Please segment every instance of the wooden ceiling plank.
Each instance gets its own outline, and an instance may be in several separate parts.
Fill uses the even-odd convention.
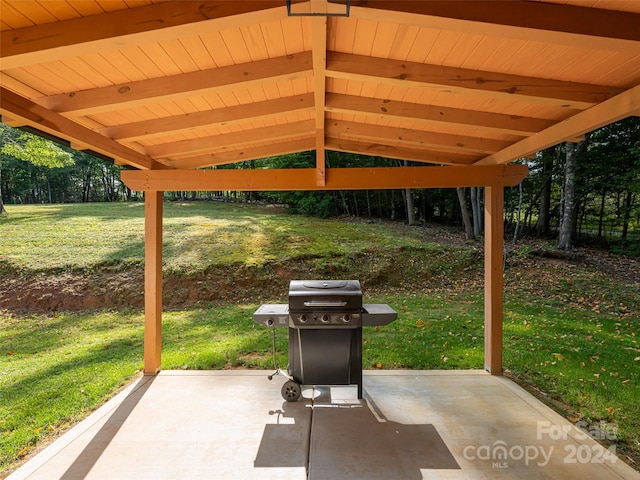
[[[448,93],[476,94],[509,98],[518,97],[527,101],[574,109],[584,109],[622,92],[621,88],[595,85],[481,71],[369,57],[336,52],[327,52],[327,73],[328,77],[370,82],[405,87],[435,88]]]
[[[164,168],[150,157],[139,153],[109,138],[105,137],[62,116],[43,107],[0,86],[0,113],[22,121],[31,126],[46,133],[62,138],[72,143],[91,146],[92,150],[112,158],[117,161],[142,169]]]
[[[0,32],[2,68],[7,69],[73,56],[77,56],[128,45],[137,45],[175,39],[179,37],[211,32],[218,29],[238,27],[263,21],[278,20],[286,17],[286,9],[283,2],[278,0],[248,1],[238,2],[221,1],[199,2],[164,2],[141,7],[119,10],[107,13],[49,23]]]
[[[237,190],[241,191],[340,190],[353,190],[421,188],[445,188],[483,186],[516,186],[529,174],[526,165],[501,165],[481,167],[407,167],[339,168],[327,169],[327,183],[322,186],[317,185],[315,178],[315,169],[295,169],[205,170],[139,171],[121,171],[121,178],[126,185],[133,190],[142,191],[166,191],[170,190],[195,191]]]
[[[396,145],[389,145],[379,142],[362,142],[349,139],[336,138],[327,135],[326,144],[326,149],[330,150],[337,151],[404,160],[408,160],[439,165],[471,165],[481,157],[481,155],[474,156],[454,154],[446,152],[432,151],[425,149],[415,149],[407,147],[400,147]]]
[[[370,141],[375,139],[388,144],[395,144],[418,148],[434,149],[438,151],[442,151],[477,154],[481,153],[488,154],[504,149],[513,142],[509,142],[487,138],[433,132],[389,126],[365,124],[338,120],[328,120],[326,128],[327,135],[336,138],[350,138]]]
[[[313,150],[315,143],[315,139],[312,135],[308,137],[265,145],[259,146],[252,146],[195,157],[173,160],[166,160],[166,164],[174,168],[187,169],[194,169],[218,165],[231,164],[251,160],[261,159],[273,156],[295,153]]]
[[[158,137],[174,132],[193,130],[198,128],[245,123],[253,119],[270,118],[286,112],[300,111],[313,109],[313,94],[300,95],[246,105],[240,105],[213,110],[150,120],[108,127],[98,130],[98,132],[117,140],[129,140]]]
[[[640,39],[640,14],[636,13],[558,4],[512,0],[477,1],[473,0],[441,1],[383,0],[377,1],[353,0],[351,4],[351,18],[380,19],[401,24],[478,34],[599,49],[638,51]]]
[[[405,118],[435,122],[440,122],[470,125],[480,128],[485,128],[518,135],[527,135],[534,134],[556,123],[550,120],[524,117],[472,110],[467,110],[421,104],[409,103],[339,94],[327,93],[326,107],[327,111],[347,112],[351,113],[356,112],[365,113],[378,116]]]
[[[526,138],[509,146],[502,150],[486,157],[476,163],[480,165],[504,164],[532,154],[570,139],[578,138],[584,134],[632,115],[636,115],[640,110],[640,84],[618,95],[587,110],[581,112],[540,132],[532,137]]]
[[[266,81],[277,83],[312,74],[312,61],[310,52],[208,70],[191,72],[183,74],[144,80],[88,90],[65,93],[37,99],[38,103],[56,112],[79,116],[83,116],[142,105],[154,101],[168,101],[193,96],[233,91],[241,87],[249,87]]]
[[[251,146],[257,143],[276,141],[307,135],[314,135],[314,121],[308,120],[291,124],[277,125],[213,136],[208,136],[177,142],[158,144],[148,147],[145,152],[153,158],[182,158],[206,152],[212,152],[237,148],[243,145]]]

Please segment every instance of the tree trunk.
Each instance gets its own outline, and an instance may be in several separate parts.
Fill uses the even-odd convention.
[[[366,194],[367,208],[368,216],[370,219],[372,215],[371,210],[371,206],[369,190],[365,190]]]
[[[475,236],[482,234],[482,218],[481,191],[482,193],[481,187],[471,187],[471,204],[472,208],[473,230]]]
[[[465,235],[467,240],[474,240],[475,238],[474,231],[467,206],[466,201],[464,189],[465,188],[457,187],[456,190],[460,206],[461,212],[462,217],[465,229]]]
[[[601,200],[599,216],[598,229],[598,237],[601,238],[602,236],[603,227],[603,223],[605,204],[606,196],[604,192],[603,192],[601,196]]]
[[[391,212],[390,216],[391,220],[395,220],[396,215],[395,200],[395,194],[394,196],[395,190],[390,190],[391,196]]]
[[[433,220],[434,214],[433,196],[433,192],[430,188],[424,191],[424,216],[425,224]]]
[[[412,189],[405,189],[405,199],[407,214],[407,221],[408,225],[414,225],[415,223],[414,208],[414,204],[412,194]]]
[[[564,202],[561,220],[558,244],[558,248],[566,251],[571,250],[574,244],[578,210],[575,192],[577,163],[577,159],[582,150],[586,148],[589,136],[587,135],[584,140],[578,143],[565,142],[565,158],[566,158],[563,189],[564,193]]]
[[[6,212],[3,201],[2,188],[2,170],[0,165],[0,214],[2,214]]]
[[[406,210],[407,218],[407,225],[415,225],[414,209],[414,205],[412,193],[412,190],[407,188],[404,192]],[[409,162],[405,159],[402,164],[406,167],[409,166]]]
[[[552,175],[554,159],[554,149],[548,149],[543,152],[543,169],[544,181],[540,192],[539,205],[539,216],[537,226],[537,233],[541,236],[548,236],[550,232],[550,217],[552,182]]]
[[[633,201],[633,196],[632,192],[628,190],[626,195],[625,204],[623,215],[623,221],[622,238],[625,239],[627,238],[631,212]],[[1,203],[1,191],[0,194],[0,209],[2,208]]]
[[[523,195],[523,185],[520,181],[519,188],[519,200],[517,210],[517,216],[516,225],[514,231],[513,243],[517,243],[520,227],[521,217],[522,213]]]

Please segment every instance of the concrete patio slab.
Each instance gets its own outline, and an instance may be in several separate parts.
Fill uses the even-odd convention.
[[[589,434],[571,424],[508,379],[478,371],[367,371],[364,375],[364,398],[359,401],[355,387],[328,387],[306,388],[300,401],[287,404],[280,395],[282,376],[269,382],[264,371],[165,371],[154,377],[142,377],[9,476],[8,480],[30,479],[296,479],[494,479],[498,478],[567,479],[599,478],[640,480],[640,474],[599,445]]]

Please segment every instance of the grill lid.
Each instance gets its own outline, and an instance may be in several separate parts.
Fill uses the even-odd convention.
[[[289,311],[334,310],[354,312],[362,310],[362,294],[359,281],[355,280],[294,280],[290,282],[289,295]]]

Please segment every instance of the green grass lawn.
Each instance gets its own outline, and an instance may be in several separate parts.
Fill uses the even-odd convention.
[[[210,203],[172,204],[165,204],[166,273],[183,275],[215,265],[261,265],[310,261],[349,275],[365,264],[371,287],[362,284],[367,301],[391,304],[399,313],[399,320],[387,326],[363,329],[363,360],[365,368],[458,369],[483,368],[483,311],[481,287],[476,278],[483,264],[476,245],[456,247],[426,243],[419,229],[400,228],[390,225],[309,219],[254,207]],[[594,268],[537,260],[509,260],[505,278],[504,365],[508,373],[576,422],[609,426],[616,430],[618,452],[640,453],[640,348],[637,335],[640,318],[640,296],[636,285],[623,285]],[[85,416],[141,372],[142,364],[143,313],[132,309],[38,314],[0,312],[0,475],[9,471],[30,451]],[[102,204],[64,206],[10,207],[10,216],[0,218],[0,280],[18,272],[23,276],[64,271],[91,271],[109,266],[124,270],[140,267],[142,254],[142,204]],[[259,304],[282,301],[268,294],[164,312],[163,369],[273,368],[270,331],[252,322],[251,315]],[[287,340],[284,329],[277,336],[278,364],[286,366]],[[399,277],[411,276],[412,290]],[[20,237],[30,244],[22,247]]]
[[[410,231],[400,237],[395,229],[368,223],[349,223],[287,214],[275,208],[213,202],[165,202],[163,226],[164,270],[168,273],[188,273],[219,265],[241,264],[247,266],[261,266],[267,262],[314,258],[329,260],[366,251],[371,248],[414,248],[424,246],[419,235]],[[9,214],[0,218],[0,264],[15,271],[42,272],[95,269],[100,267],[142,265],[144,256],[144,203],[113,203],[109,204],[38,205],[8,206]]]

